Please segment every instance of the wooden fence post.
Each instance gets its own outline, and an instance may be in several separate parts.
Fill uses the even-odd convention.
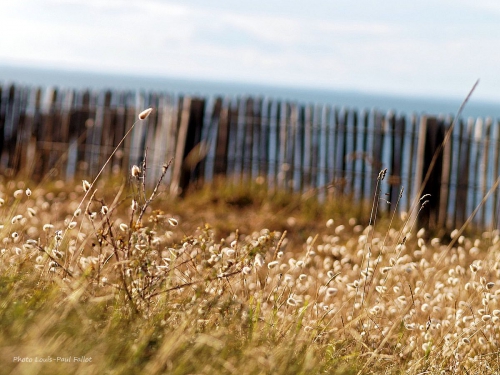
[[[419,186],[415,189],[416,193],[420,190],[430,167],[433,158],[444,139],[445,129],[443,122],[434,117],[429,117],[423,116],[421,120],[420,128],[418,152],[417,157],[417,179]],[[440,204],[443,161],[443,155],[441,150],[432,169],[428,180],[422,190],[422,196],[429,194],[427,198],[428,202],[425,207],[418,215],[418,228],[427,228],[433,230],[438,229],[438,224]]]
[[[181,121],[177,139],[176,152],[171,185],[171,192],[175,194],[182,194],[191,181],[196,179],[198,175],[196,167],[203,157],[205,144],[201,143],[201,135],[205,106],[205,100],[187,97],[185,97],[182,106]]]

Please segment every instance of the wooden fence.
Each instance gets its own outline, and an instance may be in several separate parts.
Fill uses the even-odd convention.
[[[146,147],[151,170],[148,176],[150,185],[158,179],[163,163],[174,156],[174,161],[165,178],[174,193],[179,193],[194,181],[212,181],[216,175],[226,176],[236,182],[255,181],[265,182],[271,189],[286,189],[298,192],[315,191],[319,198],[347,196],[357,201],[372,200],[379,172],[387,167],[387,176],[380,184],[382,201],[381,210],[390,211],[394,208],[403,186],[404,192],[397,207],[399,211],[409,212],[435,153],[452,122],[452,118],[341,108],[331,105],[307,105],[257,97],[185,97],[162,93],[150,93],[43,89],[11,85],[0,87],[0,172],[7,177],[15,175],[39,180],[48,174],[58,179],[93,178],[143,109],[150,107],[156,109],[147,120],[137,124],[105,169],[103,176],[128,172],[131,165],[141,163]],[[452,229],[464,223],[490,189],[493,194],[476,214],[473,223],[484,228],[498,227],[499,189],[493,187],[500,172],[500,123],[491,119],[459,119],[452,131],[451,138],[438,158],[422,194],[431,194],[428,205],[420,215],[422,225]]]

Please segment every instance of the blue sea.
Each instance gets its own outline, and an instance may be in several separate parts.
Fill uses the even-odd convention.
[[[270,86],[257,84],[233,82],[222,82],[146,76],[109,74],[78,71],[56,70],[25,67],[4,66],[0,65],[0,84],[15,83],[32,86],[68,88],[80,89],[85,88],[98,90],[103,89],[158,91],[179,94],[187,94],[207,96],[217,95],[225,97],[250,95],[259,96],[307,104],[312,103],[334,105],[341,107],[364,109],[376,108],[382,111],[392,111],[405,114],[418,113],[425,113],[431,115],[455,115],[463,99],[459,98],[437,98],[430,95],[426,98],[400,95],[392,95],[340,90],[331,90],[277,86]],[[482,101],[477,99],[473,96],[462,113],[462,117],[491,117],[495,119],[500,119],[500,103]]]

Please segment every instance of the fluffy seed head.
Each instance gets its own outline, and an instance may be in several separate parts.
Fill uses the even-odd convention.
[[[145,119],[150,115],[153,110],[152,108],[147,108],[149,109],[144,110],[140,113],[138,117],[140,120],[144,120]]]
[[[133,165],[131,169],[131,175],[136,178],[138,178],[139,177],[141,172],[140,168],[136,165]]]
[[[132,200],[132,202],[131,207],[133,211],[136,211],[138,208],[138,204],[136,200]]]
[[[261,254],[257,254],[255,257],[254,264],[257,267],[262,267],[264,263],[264,260]]]
[[[90,182],[86,181],[88,180],[84,180],[82,181],[83,189],[86,192],[90,190],[91,186]]]
[[[267,266],[268,266],[268,269],[271,269],[275,267],[278,263],[278,261],[271,261],[273,262],[269,262]]]
[[[45,224],[43,227],[43,231],[47,231],[46,232],[53,228],[54,226],[51,224]]]

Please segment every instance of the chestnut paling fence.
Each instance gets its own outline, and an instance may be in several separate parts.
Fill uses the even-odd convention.
[[[159,178],[162,164],[174,157],[173,163],[165,178],[173,193],[181,193],[190,184],[208,182],[220,175],[244,184],[251,180],[266,184],[271,189],[285,189],[297,192],[312,192],[322,199],[348,197],[357,201],[373,199],[379,172],[387,168],[386,178],[380,182],[381,210],[393,210],[404,186],[404,190],[396,210],[409,212],[434,155],[453,121],[451,117],[385,113],[375,110],[340,108],[333,105],[308,105],[258,97],[195,97],[158,93],[111,91],[82,91],[9,85],[0,87],[0,172],[7,177],[29,178],[36,181],[47,175],[59,179],[94,178],[142,110],[152,106],[155,110],[145,121],[139,122],[114,155],[102,176],[123,174],[133,165],[141,162],[147,149],[148,183],[152,184]],[[500,190],[494,185],[500,173],[500,125],[498,120],[477,118],[457,121],[450,138],[437,160],[422,194],[430,194],[429,202],[419,216],[423,225],[453,229],[463,224],[491,189],[490,197],[474,216],[473,224],[485,229],[498,227]]]

